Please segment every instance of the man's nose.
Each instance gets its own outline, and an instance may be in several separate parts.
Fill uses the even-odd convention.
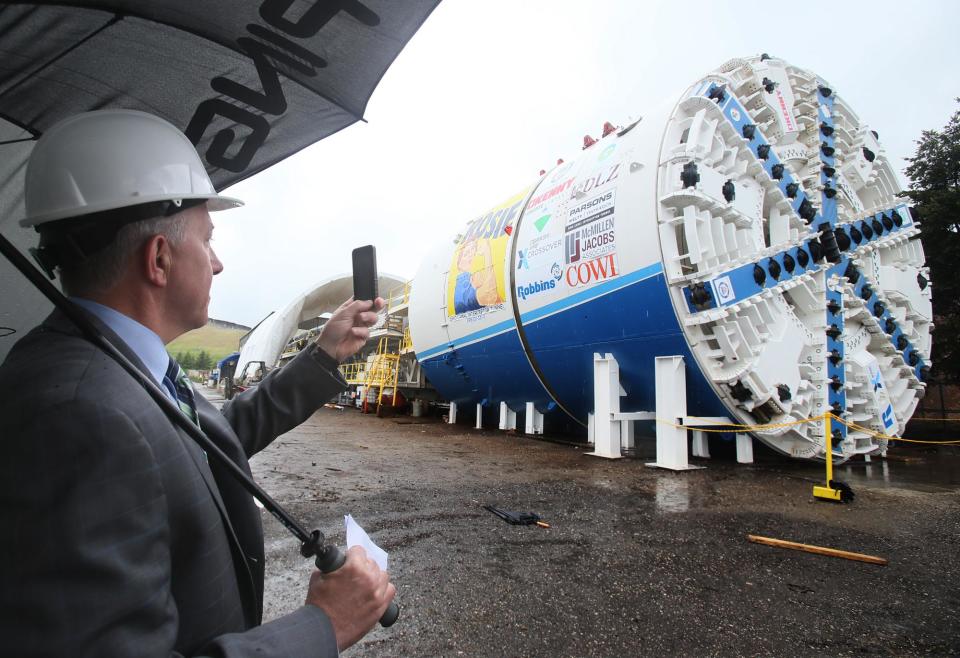
[[[211,248],[210,254],[211,266],[213,275],[216,275],[223,271],[223,265],[217,256],[215,252]]]

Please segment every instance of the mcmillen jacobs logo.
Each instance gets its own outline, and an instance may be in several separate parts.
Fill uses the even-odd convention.
[[[537,282],[523,286],[523,285],[517,287],[517,293],[520,298],[524,300],[528,297],[556,287],[556,281],[552,279]]]

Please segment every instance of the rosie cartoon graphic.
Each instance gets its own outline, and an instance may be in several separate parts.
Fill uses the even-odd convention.
[[[500,305],[506,300],[504,266],[511,229],[529,192],[529,187],[469,223],[453,252],[447,286],[447,312],[449,317]]]
[[[497,274],[492,255],[489,239],[471,238],[462,242],[455,259],[456,265],[456,277],[454,295],[454,313],[458,314],[478,309],[482,307],[500,303],[504,301],[499,293],[497,285]]]

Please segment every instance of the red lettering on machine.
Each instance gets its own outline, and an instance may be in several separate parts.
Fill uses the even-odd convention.
[[[611,253],[596,259],[568,266],[566,270],[566,282],[568,286],[575,287],[603,281],[618,275],[615,254]]]

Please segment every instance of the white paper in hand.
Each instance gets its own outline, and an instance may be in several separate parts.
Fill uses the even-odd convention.
[[[360,546],[364,548],[368,556],[376,562],[382,571],[388,571],[388,553],[375,544],[359,524],[349,515],[345,515],[346,539],[347,547]]]

